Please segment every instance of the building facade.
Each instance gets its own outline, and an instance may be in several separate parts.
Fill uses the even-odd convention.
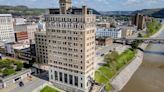
[[[16,42],[26,43],[29,44],[30,42],[35,43],[35,31],[36,33],[38,29],[38,25],[34,23],[35,24],[24,24],[16,25],[14,26],[15,36]]]
[[[13,26],[13,22],[12,15],[10,14],[0,14],[0,41],[3,42],[7,43],[14,42],[15,42],[14,30]]]
[[[49,80],[57,87],[70,92],[87,92],[89,91],[91,86],[90,79],[94,77],[94,70],[95,50],[95,32],[96,28],[95,23],[96,19],[94,15],[92,15],[90,9],[89,11],[85,5],[81,8],[72,8],[72,4],[71,6],[72,1],[70,0],[61,0],[59,1],[60,5],[60,9],[50,9],[48,15],[46,15],[46,21],[47,25],[46,26],[47,30],[46,35],[47,33],[48,54],[49,74]]]
[[[96,38],[100,38],[98,37],[102,38],[100,37],[105,38],[103,37],[110,38],[108,37],[115,38],[121,38],[122,36],[122,29],[118,28],[97,28],[96,33]]]
[[[107,22],[100,22],[99,24],[98,22],[96,26],[99,27],[110,28],[111,26],[111,24]]]
[[[130,37],[135,33],[136,29],[134,26],[120,26],[120,27],[122,30],[122,36],[123,38]]]
[[[23,43],[29,43],[27,29],[27,25],[26,24],[22,24],[20,25],[16,25],[14,26],[15,36],[16,42]]]
[[[99,46],[111,46],[113,43],[113,39],[111,38],[97,38],[96,41],[96,45]]]
[[[27,25],[27,27],[28,39],[30,42],[35,43],[35,32],[39,31],[38,30],[38,25],[34,23],[35,24],[31,24]]]
[[[20,25],[28,23],[26,22],[28,21],[24,18],[14,18],[14,25]]]
[[[46,32],[44,31],[40,32],[36,32],[35,35],[35,40],[36,44],[35,42],[36,56],[36,60],[38,65],[36,67],[43,70],[47,70],[47,72],[49,68],[48,67],[48,60],[47,47],[48,43],[47,45],[47,39]]]
[[[145,28],[146,24],[145,20],[145,16],[141,14],[136,14],[136,15],[132,17],[132,24],[137,26],[137,29],[142,30]]]

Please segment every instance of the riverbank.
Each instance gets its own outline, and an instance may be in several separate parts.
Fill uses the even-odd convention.
[[[135,59],[123,69],[122,69],[118,75],[112,79],[110,83],[111,83],[112,87],[112,91],[110,92],[118,92],[122,90],[125,85],[126,85],[133,75],[137,70],[139,68],[143,61],[143,52],[142,52],[138,50],[137,53],[137,55]],[[164,24],[163,24],[159,31],[149,38],[153,38],[159,36],[164,29]],[[144,43],[139,46],[143,49],[144,49],[149,45]]]
[[[152,38],[156,37],[160,35],[164,29],[164,24],[162,24],[162,26],[159,31],[150,37],[151,38]]]
[[[133,62],[131,62],[118,73],[118,75],[113,78],[110,83],[111,83],[112,87],[112,88],[111,92],[118,92],[122,90],[122,89],[128,82],[132,76],[142,63],[143,55],[143,53],[142,52],[138,50],[136,57],[131,61]]]
[[[151,22],[146,23],[147,29],[146,34],[144,36],[145,38],[149,38],[153,35],[157,33],[161,28],[162,27],[162,23],[161,23],[158,21],[153,19]]]
[[[134,74],[127,84],[126,85],[120,92],[164,92],[163,90],[164,86],[164,59],[163,55],[159,55],[151,53],[152,54],[146,53],[144,53],[144,57],[143,62],[136,72]],[[149,44],[149,46],[145,49],[148,51],[164,52],[164,44]],[[159,34],[158,35],[157,39],[158,38],[164,38],[164,30]]]
[[[101,66],[97,71],[96,69],[95,76],[95,81],[98,83],[103,84],[105,85],[105,89],[107,92],[111,90],[110,80],[119,73],[122,69],[124,67],[130,63],[134,58],[136,55],[136,50],[130,48],[130,49],[125,50],[123,53],[119,54],[115,51],[112,52],[106,55],[105,54],[104,61],[105,65]]]

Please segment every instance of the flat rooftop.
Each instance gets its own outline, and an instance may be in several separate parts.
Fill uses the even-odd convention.
[[[0,14],[0,17],[7,17],[5,16],[11,17],[13,15],[9,14]]]

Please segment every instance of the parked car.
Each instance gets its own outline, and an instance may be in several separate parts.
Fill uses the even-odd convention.
[[[24,84],[21,80],[21,82],[19,82],[19,86],[22,87],[24,86]]]
[[[101,54],[101,56],[104,56],[106,54]]]

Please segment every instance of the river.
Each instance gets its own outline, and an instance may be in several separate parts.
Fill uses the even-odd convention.
[[[143,63],[140,67],[135,73],[128,83],[127,84],[123,89],[121,92],[164,92],[164,55],[147,54],[145,52],[144,56]],[[150,44],[147,48],[148,51],[155,51],[164,52],[164,44]],[[163,32],[157,37],[160,38],[164,38],[164,29]]]

